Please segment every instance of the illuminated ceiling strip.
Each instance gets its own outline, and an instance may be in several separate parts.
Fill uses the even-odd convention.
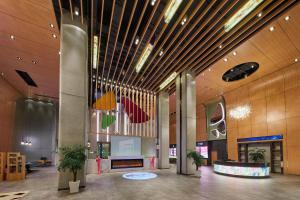
[[[198,25],[203,18],[201,25],[197,27],[197,31],[194,32],[192,36],[189,35],[192,29],[188,30],[182,38],[189,38],[182,40],[173,48],[176,49],[180,46],[180,48],[176,51],[176,55],[172,55],[173,53],[174,51],[169,54],[169,56],[173,56],[171,58],[165,67],[167,70],[166,75],[172,71],[177,71],[186,67],[183,63],[189,62],[192,63],[191,59],[195,54],[195,46],[198,52],[199,48],[203,48],[203,44],[205,44],[211,37],[215,35],[214,32],[217,33],[218,29],[216,27],[213,31],[212,29],[223,17],[226,13],[234,7],[239,1],[234,2],[224,10],[221,15],[205,31],[202,31],[205,26],[211,21],[209,19],[205,19],[206,13],[210,13],[212,19],[215,15],[216,17],[226,3],[226,1],[218,5],[218,7],[211,13],[211,8],[215,5],[212,0],[210,5],[204,10],[202,12],[200,16],[198,16],[197,21],[193,24]],[[156,82],[161,82],[166,77],[159,77],[157,76],[152,79],[150,88],[154,89],[157,85]],[[209,48],[209,45],[206,45],[205,48]],[[207,38],[203,41],[204,36]],[[223,28],[223,25],[219,28],[219,29]],[[157,71],[159,72],[160,70],[158,67]],[[159,65],[164,67],[164,64]],[[195,38],[198,40],[194,41],[194,39]],[[189,48],[186,50],[187,46]],[[182,58],[184,60],[182,63]],[[210,37],[207,36],[210,34]]]
[[[165,23],[169,23],[179,7],[182,2],[182,0],[170,0],[169,5],[168,3],[168,7],[165,13]]]
[[[97,69],[97,65],[98,51],[98,36],[94,36],[93,39],[93,69]]]
[[[127,52],[123,63],[121,69],[121,72],[122,72],[122,69],[123,70],[127,60],[129,53],[130,52],[136,37],[137,37],[138,29],[139,29],[143,18],[147,8],[147,6],[149,2],[149,0],[146,0],[146,5],[145,3],[141,12],[140,12],[138,21],[133,34],[129,47],[127,50]],[[128,69],[130,69],[130,65],[127,69],[124,75],[123,74],[123,78],[125,76],[126,77],[129,70]],[[120,74],[119,75],[117,79],[117,82],[119,82],[120,78],[122,74],[122,73],[118,73]]]
[[[264,1],[262,0],[250,0],[239,10],[225,23],[224,28],[225,28],[225,32],[228,32],[241,21],[251,12],[261,3]]]
[[[137,73],[139,73],[139,72],[142,68],[144,64],[148,58],[153,49],[153,46],[149,43],[143,52],[135,68]]]
[[[160,0],[158,0],[158,1],[155,5],[155,6],[152,11],[147,23],[146,26],[145,26],[141,36],[140,41],[137,46],[135,50],[134,49],[133,57],[132,55],[131,60],[128,66],[131,66],[132,66],[133,61],[134,62],[137,52],[137,51],[140,47],[141,44],[144,39],[146,33],[152,20],[157,9],[160,2]],[[155,27],[152,31],[151,35],[148,39],[146,43],[147,44],[149,44],[152,37],[152,33],[155,32],[157,26],[155,26]],[[131,67],[130,67],[126,70],[129,70],[130,68],[131,72],[128,79],[127,79],[126,83],[127,85],[129,81],[134,72],[134,70],[132,70],[131,71]],[[124,75],[122,82],[123,83],[125,79],[125,77]],[[157,24],[160,22],[156,23]]]
[[[174,72],[160,85],[160,90],[164,89],[166,86],[176,78],[177,74],[178,73]]]
[[[120,52],[116,63],[114,73],[112,77],[112,79],[113,81],[118,67],[119,63],[123,50],[123,48],[127,39],[127,34],[128,36],[129,29],[131,25],[132,20],[134,15],[137,4],[137,1],[134,1],[134,5],[131,13],[129,21],[127,25],[125,36],[122,38],[124,38],[122,44]],[[122,72],[123,71],[119,72],[122,73]]]
[[[146,72],[147,72],[147,75],[151,73],[148,73],[147,70],[151,65],[154,60],[159,53],[159,52],[163,47],[167,41],[171,36],[178,24],[180,24],[181,20],[182,17],[186,15],[188,10],[191,8],[192,2],[193,1],[188,1],[184,9],[181,13],[181,15],[178,19],[173,25],[171,28],[172,29],[168,31],[168,35],[163,38],[163,42],[160,43],[159,47],[156,48],[156,46],[160,40],[167,27],[168,23],[167,25],[166,22],[161,30],[160,34],[154,39],[156,39],[154,45],[153,45],[155,49],[157,49],[154,55],[148,63],[145,69],[137,82],[138,84],[140,81],[139,87],[144,84],[144,82],[140,82],[141,78],[142,77],[143,77]],[[151,68],[150,69],[151,71]],[[132,82],[133,84],[133,81]]]
[[[151,81],[158,78],[158,76],[154,76],[161,71],[160,69],[165,66],[165,64],[170,57],[176,51],[177,47],[183,43],[184,40],[184,47],[180,47],[180,51],[186,47],[190,42],[186,42],[188,41],[192,41],[200,31],[200,29],[193,34],[193,36],[189,36],[189,35],[194,29],[198,23],[202,20],[205,15],[214,4],[212,1],[211,4],[204,10],[201,13],[193,24],[192,23],[188,30],[187,30],[183,27],[180,29],[172,39],[172,40],[164,50],[166,53],[172,46],[172,51],[166,55],[165,59],[162,63],[158,64],[162,58],[163,57],[158,58],[157,62],[153,65],[151,69],[149,74],[154,70],[156,70],[153,74],[152,78],[147,79],[147,82],[145,84],[151,85],[155,84]],[[195,15],[205,2],[206,1],[201,1],[198,5],[190,15],[188,20],[185,25],[188,25],[194,17]],[[174,45],[173,44],[179,37],[180,35],[180,41]],[[187,32],[184,32],[184,36],[181,36],[181,34],[184,30]],[[168,67],[172,62],[169,62],[171,63],[167,63]],[[173,55],[171,58],[174,60]],[[203,37],[198,37],[201,38]]]

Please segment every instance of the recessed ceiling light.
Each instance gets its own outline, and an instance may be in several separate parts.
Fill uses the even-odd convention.
[[[156,0],[152,0],[151,3],[152,7],[153,5],[154,7]]]
[[[290,19],[290,16],[287,16],[284,18],[286,22],[287,21]]]
[[[181,20],[181,25],[184,25],[186,23],[187,19],[187,17],[184,17],[182,21]]]
[[[4,76],[4,74],[5,73],[1,72],[1,76]]]
[[[17,55],[17,60],[22,60],[22,58],[18,56]]]
[[[298,58],[295,58],[294,61],[297,62],[298,62]]]
[[[229,60],[226,58],[223,59],[225,63],[226,62]]]
[[[234,51],[233,54],[235,57],[237,55],[236,51]]]
[[[163,50],[161,50],[159,54],[159,56],[162,56],[163,54]]]
[[[210,72],[211,70],[209,67],[208,71]]]
[[[10,39],[13,40],[15,40],[15,36],[14,35],[10,35]]]
[[[53,33],[52,36],[53,38],[57,38],[56,34]]]
[[[59,51],[59,55],[61,55],[61,51]]]
[[[135,45],[138,45],[139,41],[139,37],[138,36],[135,40]]]
[[[272,32],[275,30],[274,26],[272,26],[268,29]]]
[[[74,12],[76,16],[79,16],[79,8],[77,7],[75,7]]]
[[[53,28],[54,28],[54,26],[51,22],[50,24],[50,27]]]
[[[261,12],[256,16],[261,17],[262,16],[262,12]]]
[[[220,45],[219,47],[221,50],[222,46],[222,45]]]
[[[32,60],[33,65],[34,64],[37,64],[37,61],[36,60]]]

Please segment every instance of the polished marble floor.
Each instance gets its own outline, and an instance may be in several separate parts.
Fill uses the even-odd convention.
[[[211,168],[206,167],[202,167],[202,177],[198,178],[180,175],[177,175],[174,168],[169,170],[159,170],[153,171],[158,174],[157,178],[145,181],[126,180],[122,178],[122,173],[103,174],[102,176],[92,175],[87,175],[87,187],[77,194],[69,194],[65,191],[57,191],[57,174],[55,168],[43,168],[36,172],[29,175],[27,180],[19,182],[0,182],[0,193],[17,191],[30,190],[30,194],[25,197],[24,200],[31,199],[41,200],[64,199],[85,200],[89,199],[110,200],[199,200],[252,200],[256,199],[263,200],[275,200],[279,199],[290,200],[300,200],[300,176],[292,176],[272,175],[272,177],[267,179],[247,179],[230,177],[214,174]]]

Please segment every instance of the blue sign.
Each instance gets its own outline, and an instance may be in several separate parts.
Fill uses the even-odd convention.
[[[247,138],[243,138],[236,140],[239,142],[253,142],[258,141],[273,140],[279,140],[283,139],[283,135],[272,135],[274,136],[269,136],[255,137]]]

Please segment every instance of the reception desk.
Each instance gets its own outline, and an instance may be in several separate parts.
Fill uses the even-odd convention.
[[[232,161],[216,161],[214,164],[214,172],[220,174],[224,175],[240,177],[253,178],[264,178],[269,177],[270,173],[270,167],[269,167],[262,163],[243,163]]]

